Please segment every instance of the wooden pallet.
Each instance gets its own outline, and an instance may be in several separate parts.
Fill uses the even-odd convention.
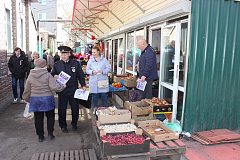
[[[227,143],[230,142],[239,142],[240,140],[240,134],[233,132],[227,129],[217,129],[213,130],[205,131],[193,133],[191,137],[195,140],[201,143],[202,144],[210,145],[211,144]]]
[[[32,156],[31,160],[97,160],[96,154],[94,149],[83,149],[81,150],[73,150],[69,151],[51,152],[41,153],[37,153]]]
[[[149,160],[150,156],[149,153],[139,153],[137,154],[128,154],[116,155],[108,156],[107,155],[106,160]]]
[[[156,143],[151,141],[150,146],[150,155],[151,159],[161,158],[168,157],[177,157],[172,159],[179,159],[178,157],[181,157],[183,153],[184,154],[186,150],[186,146],[182,141],[178,139],[179,140],[174,140],[159,142]]]

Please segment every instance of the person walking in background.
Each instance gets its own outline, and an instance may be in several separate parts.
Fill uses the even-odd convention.
[[[138,45],[138,47],[141,51],[141,53],[139,61],[139,77],[143,82],[146,81],[147,81],[144,92],[143,93],[142,98],[145,99],[145,98],[150,99],[152,98],[152,84],[154,80],[158,79],[157,69],[157,65],[156,54],[152,47],[148,44],[147,43],[145,39],[138,39],[137,43]]]
[[[52,52],[48,52],[50,53],[47,53],[47,68],[48,72],[52,72],[51,71],[54,64],[54,59],[52,55]]]
[[[59,57],[58,52],[56,52],[54,56],[54,63],[60,60],[60,55]]]
[[[58,84],[56,81],[50,73],[48,73],[46,66],[46,61],[43,59],[36,59],[34,60],[35,68],[31,70],[27,80],[26,82],[25,89],[23,96],[24,100],[30,103],[29,110],[29,112],[34,112],[35,124],[36,134],[38,135],[39,141],[41,143],[44,139],[44,112],[47,118],[47,124],[48,136],[52,139],[55,137],[53,133],[54,129],[55,116],[54,112],[55,106],[53,91],[62,91],[65,87],[66,86]]]
[[[82,68],[80,64],[77,60],[74,60],[69,58],[71,50],[71,48],[67,46],[61,46],[57,48],[60,50],[61,54],[61,60],[55,63],[52,70],[52,75],[57,77],[61,72],[62,71],[71,76],[69,80],[66,84],[66,88],[62,91],[58,93],[58,107],[59,125],[62,131],[62,132],[66,133],[68,132],[66,118],[66,111],[69,101],[70,107],[71,105],[72,117],[72,121],[71,125],[73,130],[77,130],[77,124],[79,116],[79,103],[78,99],[75,99],[74,96],[75,91],[79,88],[78,82],[80,83],[82,88],[85,90],[86,89],[85,85],[86,86],[85,82],[84,75]]]
[[[106,58],[103,57],[103,55],[101,55],[101,51],[99,47],[98,46],[94,46],[92,50],[92,56],[91,56],[89,61],[88,61],[86,69],[86,73],[90,75],[89,84],[90,92],[92,93],[92,97],[94,108],[94,110],[95,112],[98,106],[98,100],[99,96],[101,96],[102,106],[105,107],[107,106],[107,92],[109,91],[108,78],[108,74],[110,71],[110,66]],[[107,83],[106,85],[102,85],[99,83]]]
[[[26,76],[27,70],[28,72],[29,65],[27,57],[25,56],[19,47],[16,47],[14,50],[13,54],[10,58],[8,62],[8,67],[10,71],[12,74],[12,86],[13,94],[14,98],[13,103],[17,103],[18,102],[18,98],[17,83],[19,80],[20,92],[20,101],[21,103],[25,103],[23,99],[22,100],[22,95],[24,91],[24,83]]]
[[[32,55],[32,59],[30,63],[30,70],[35,68],[34,60],[41,58],[40,57],[38,52],[36,51],[34,51]]]

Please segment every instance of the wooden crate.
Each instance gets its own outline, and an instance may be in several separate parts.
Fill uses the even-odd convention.
[[[41,153],[37,153],[32,156],[31,160],[97,160],[96,154],[94,149],[82,149],[80,150],[63,151],[57,152],[51,152]]]

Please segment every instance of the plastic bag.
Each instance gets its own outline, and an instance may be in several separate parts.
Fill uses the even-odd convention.
[[[32,119],[34,117],[34,113],[33,112],[29,112],[29,108],[30,104],[28,102],[25,107],[25,109],[23,115],[24,117],[28,119]]]

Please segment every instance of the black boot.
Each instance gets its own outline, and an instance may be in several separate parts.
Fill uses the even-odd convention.
[[[39,142],[43,142],[44,138],[44,136],[39,136]]]
[[[54,133],[49,133],[48,135],[51,141],[52,140],[56,137],[52,134]]]

